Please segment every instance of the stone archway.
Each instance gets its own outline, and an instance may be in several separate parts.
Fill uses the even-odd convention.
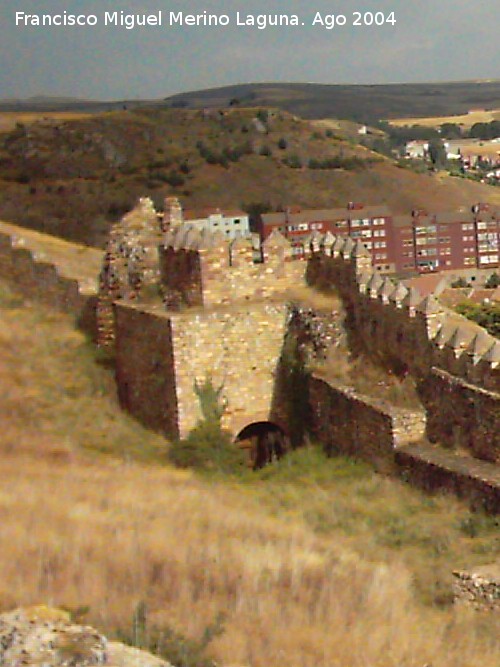
[[[240,431],[235,439],[235,443],[243,449],[248,451],[249,459],[249,465],[254,469],[258,469],[273,461],[281,458],[286,452],[288,448],[288,439],[287,435],[283,429],[275,423],[268,421],[259,421],[248,424]]]

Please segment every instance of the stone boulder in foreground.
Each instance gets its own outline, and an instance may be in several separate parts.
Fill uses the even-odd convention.
[[[43,606],[38,606],[14,610],[0,615],[0,666],[17,667],[83,667],[99,665],[110,667],[172,667],[168,663],[143,651],[115,642],[109,641],[92,627],[73,624],[67,612]]]

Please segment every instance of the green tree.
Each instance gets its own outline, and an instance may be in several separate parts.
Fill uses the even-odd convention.
[[[442,140],[434,139],[429,142],[428,152],[430,159],[435,168],[442,168],[446,165],[447,159],[447,153]]]
[[[455,123],[443,123],[440,127],[441,132],[441,136],[448,139],[456,139],[462,137],[462,133],[461,129],[459,125]]]
[[[486,281],[485,286],[487,288],[496,288],[500,286],[500,278],[499,274],[495,273],[493,273],[493,274],[489,276],[488,280]]]

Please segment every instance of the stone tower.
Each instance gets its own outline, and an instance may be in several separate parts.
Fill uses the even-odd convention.
[[[164,212],[161,224],[161,229],[163,233],[177,228],[183,224],[183,214],[181,205],[178,198],[174,197],[166,197],[164,201]]]

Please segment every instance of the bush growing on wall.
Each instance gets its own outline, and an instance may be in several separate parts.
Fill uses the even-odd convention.
[[[234,473],[243,469],[245,465],[245,456],[241,449],[233,443],[232,435],[222,428],[221,420],[228,403],[222,396],[223,386],[215,387],[209,375],[203,383],[194,382],[194,390],[198,398],[203,417],[185,439],[178,440],[173,443],[169,451],[169,457],[172,462],[179,467],[226,473]]]

